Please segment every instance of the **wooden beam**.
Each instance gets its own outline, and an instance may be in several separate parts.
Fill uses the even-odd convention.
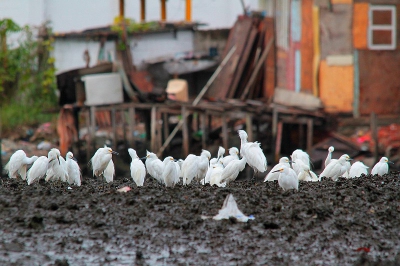
[[[375,112],[372,112],[370,115],[370,126],[372,135],[372,139],[374,142],[374,149],[373,153],[374,159],[374,163],[375,165],[378,161],[378,132],[377,127],[378,129],[377,120],[377,116]]]
[[[111,110],[111,115],[112,133],[113,133],[112,140],[112,149],[115,150],[116,150],[117,144],[117,138],[116,119],[116,110],[114,106],[113,106]]]
[[[161,21],[165,22],[166,20],[166,0],[161,0]]]
[[[246,85],[243,93],[240,99],[243,100],[245,99],[248,94],[251,87],[253,86],[256,79],[262,66],[265,62],[267,56],[273,44],[274,40],[274,38],[271,38],[265,49],[261,55],[255,67],[249,80]]]
[[[205,113],[201,113],[200,116],[200,126],[202,133],[202,149],[208,149],[206,148],[207,138],[207,132],[208,134],[206,127],[206,115]]]
[[[187,112],[186,107],[182,106],[182,120],[180,121],[183,121],[182,126],[183,144],[182,142],[183,148],[183,157],[187,158],[186,157],[189,153],[189,138],[188,131],[187,116]]]
[[[128,110],[128,114],[129,120],[128,119],[129,130],[128,139],[130,146],[130,147],[134,148],[135,146],[134,139],[135,121],[135,109],[134,107],[130,107]]]
[[[279,121],[277,127],[277,135],[275,145],[275,157],[274,155],[275,162],[278,162],[280,158],[281,148],[282,139],[283,127],[283,122],[281,121]]]
[[[151,108],[150,131],[150,138],[151,143],[150,145],[152,153],[154,150],[155,152],[156,144],[156,125],[157,121],[156,114],[157,109],[155,106]]]
[[[222,146],[226,149],[230,148],[229,147],[228,140],[228,132],[227,119],[226,114],[223,114],[222,117]]]
[[[120,18],[124,18],[125,14],[125,5],[124,0],[119,0],[119,16]]]
[[[186,17],[185,17],[187,22],[190,22],[191,20],[191,8],[192,10],[191,4],[191,0],[186,0]]]
[[[163,118],[163,131],[164,139],[166,139],[169,135],[169,120],[168,113],[165,112],[162,114]],[[160,143],[160,148],[162,144],[163,143]],[[169,148],[166,150],[169,151]]]
[[[146,0],[140,0],[140,4],[141,16],[141,22],[144,22],[146,19],[145,8],[146,10]]]
[[[307,121],[307,153],[310,154],[311,152],[312,147],[313,143],[313,119],[311,118],[310,117]]]
[[[253,136],[253,129],[252,118],[251,114],[247,113],[246,114],[246,128],[248,136],[248,141],[254,141]]]

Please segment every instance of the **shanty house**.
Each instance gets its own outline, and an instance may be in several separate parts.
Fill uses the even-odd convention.
[[[334,113],[352,113],[355,117],[373,112],[384,115],[391,114],[400,114],[400,50],[400,35],[398,26],[400,21],[400,0],[281,0],[273,1],[275,5],[272,12],[266,12],[275,16],[277,56],[276,63],[277,74],[276,79],[276,87],[298,92],[306,92],[319,97],[322,101],[327,112]]]

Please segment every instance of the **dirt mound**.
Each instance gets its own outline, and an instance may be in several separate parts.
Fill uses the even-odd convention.
[[[138,189],[130,178],[120,178],[109,185],[92,178],[84,178],[81,187],[68,188],[67,184],[53,184],[42,181],[28,187],[24,181],[0,178],[0,265],[7,265],[163,265],[316,265],[399,265],[400,213],[400,181],[397,172],[383,177],[363,177],[349,180],[341,179],[337,182],[326,180],[316,183],[301,183],[299,192],[283,192],[276,182],[263,183],[250,181],[234,182],[227,188],[193,185],[168,189],[159,185],[151,178],[147,178],[144,187]],[[209,216],[216,215],[229,192],[233,194],[240,210],[247,215],[254,215],[255,219],[244,224],[233,219],[217,221],[211,219],[203,220],[202,215]],[[133,189],[125,194],[115,191],[124,186],[129,186]]]

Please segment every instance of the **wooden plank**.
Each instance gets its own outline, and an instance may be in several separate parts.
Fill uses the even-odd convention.
[[[245,46],[252,27],[253,21],[251,18],[244,16],[240,16],[231,30],[223,57],[227,54],[230,49],[235,45],[237,49],[231,58],[227,63],[227,67],[222,69],[221,73],[206,93],[206,97],[211,99],[218,100],[224,100],[228,95],[233,78],[234,78],[239,61],[242,57]]]
[[[312,87],[313,95],[317,97],[319,97],[319,78],[320,56],[320,43],[319,22],[319,7],[315,6],[312,7],[313,39],[313,64],[312,83]]]
[[[156,121],[156,113],[157,109],[156,107],[152,107],[151,110],[151,115],[150,124],[151,122],[150,129],[150,137],[151,145],[150,145],[152,153],[156,148],[156,126],[157,128]]]
[[[300,50],[301,52],[301,91],[308,92],[312,93],[313,89],[313,74],[313,60],[309,60],[313,58],[314,47],[313,40],[314,36],[312,11],[313,9],[313,0],[302,0],[301,14],[302,20],[302,25],[301,46]]]
[[[130,146],[130,147],[135,148],[134,136],[135,126],[135,109],[134,107],[130,107],[128,110],[128,118],[129,118],[128,122],[129,130],[128,139]]]
[[[186,157],[189,153],[189,136],[188,131],[187,116],[187,112],[186,107],[182,106],[182,129],[183,141],[182,145],[183,157],[186,158]]]
[[[277,69],[276,62],[276,51],[275,42],[274,42],[269,53],[268,53],[264,67],[264,84],[263,88],[262,97],[267,98],[271,98],[274,94],[275,89],[276,85],[276,73]],[[264,48],[268,45],[269,40],[275,36],[274,18],[264,18],[264,23],[266,24],[266,28],[264,40]]]
[[[368,33],[369,17],[368,13],[369,9],[369,3],[365,2],[367,3],[354,3],[353,8],[353,13],[352,17],[353,17],[352,27],[353,45],[355,49],[367,49],[368,45],[367,38]]]
[[[277,133],[275,145],[275,152],[274,156],[275,162],[278,162],[280,158],[281,148],[282,137],[283,127],[283,122],[281,121],[279,121],[277,127]]]
[[[227,149],[229,147],[228,144],[228,133],[227,118],[226,114],[223,114],[222,117],[222,144],[225,149]]]
[[[201,123],[200,127],[202,132],[202,149],[207,149],[207,137],[206,120],[207,115],[203,112],[201,113],[200,114]]]
[[[312,147],[313,143],[313,119],[311,118],[310,117],[307,121],[307,153],[310,154],[311,152]]]
[[[374,148],[373,152],[374,158],[374,163],[375,165],[378,161],[378,154],[379,150],[378,141],[377,117],[375,113],[373,111],[370,115],[370,127],[372,138],[372,139],[374,142]]]
[[[163,124],[163,131],[164,139],[166,139],[168,137],[169,133],[169,118],[168,113],[164,112],[165,113],[162,113],[163,120],[162,118]],[[169,151],[169,149],[167,146],[167,151]],[[161,144],[160,142],[160,148],[161,146],[162,142]]]
[[[117,131],[116,114],[116,110],[114,106],[113,106],[111,110],[111,122],[113,135],[112,138],[112,149],[115,150],[116,150],[117,144]]]
[[[239,82],[242,77],[244,73],[245,67],[247,63],[250,59],[249,57],[251,53],[257,34],[258,33],[256,28],[252,27],[249,34],[243,53],[240,59],[234,76],[229,90],[227,94],[227,98],[233,98],[237,89]]]
[[[254,141],[253,135],[253,131],[252,116],[251,114],[247,112],[246,115],[246,128],[248,136],[248,141]]]

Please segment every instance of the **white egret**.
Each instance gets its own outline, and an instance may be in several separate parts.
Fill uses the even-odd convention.
[[[357,161],[351,165],[351,167],[349,171],[349,178],[361,177],[359,176],[363,175],[361,174],[368,175],[368,170],[366,169],[370,168],[363,163],[359,161]]]
[[[5,169],[10,178],[17,178],[19,174],[19,176],[23,179],[21,180],[26,180],[26,176],[27,168],[28,165],[34,163],[38,158],[38,156],[27,157],[25,152],[22,150],[17,150],[17,151],[13,153],[5,167]]]
[[[188,155],[182,164],[182,168],[181,168],[183,180],[183,184],[186,185],[190,184],[194,177],[198,178],[196,179],[202,180],[205,176],[207,172],[211,156],[210,152],[206,150],[202,150],[202,152],[200,156],[198,156],[191,154]]]
[[[114,164],[112,160],[110,160],[108,164],[103,173],[103,176],[106,182],[109,183],[113,182],[113,179],[115,175],[115,168]]]
[[[270,181],[278,180],[280,172],[276,172],[274,171],[278,170],[284,166],[290,168],[290,160],[287,158],[289,157],[282,157],[281,159],[280,157],[279,163],[274,166],[271,170],[266,176],[263,182]]]
[[[210,182],[210,178],[213,170],[214,168],[214,166],[222,168],[224,168],[222,162],[222,160],[218,160],[217,158],[212,158],[209,163],[209,166],[207,171],[206,174],[205,178],[201,180],[201,184],[204,185]]]
[[[170,156],[169,156],[165,158],[164,157],[163,163],[164,167],[163,169],[162,176],[164,183],[166,187],[174,187],[176,183],[180,182],[179,181],[179,172],[177,167],[175,166],[178,165],[174,162],[174,158]]]
[[[320,181],[320,179],[315,173],[311,171],[309,165],[306,165],[302,160],[298,159],[294,162],[294,163],[298,165],[302,170],[297,176],[299,181],[309,181],[313,182]]]
[[[243,156],[243,158],[239,160],[232,161],[229,165],[222,170],[221,177],[221,182],[219,183],[224,183],[228,184],[236,179],[239,173],[240,172],[244,170],[247,161],[245,156]]]
[[[254,175],[258,172],[265,172],[267,169],[267,161],[265,156],[263,153],[262,149],[260,147],[260,143],[256,142],[248,142],[247,137],[248,139],[247,133],[243,130],[238,130],[238,133],[241,140],[241,144],[240,153],[241,157],[246,157],[247,163],[252,167],[254,171]]]
[[[146,163],[145,161],[146,168],[148,173],[160,183],[164,183],[164,181],[162,177],[163,168],[164,166],[162,161],[158,158],[156,154],[152,153],[153,152],[146,151]]]
[[[339,176],[343,176],[343,174],[347,171],[348,167],[348,163],[351,159],[347,154],[343,154],[339,159],[331,159],[330,163],[328,165],[323,171],[320,175],[320,177],[328,177],[335,181],[337,181]]]
[[[53,148],[48,152],[48,156],[49,162],[45,180],[48,181],[57,181],[66,182],[68,179],[68,172],[66,162],[64,158],[61,155],[59,150],[55,148]]]
[[[222,167],[217,166],[213,166],[213,169],[210,175],[210,182],[209,182],[211,186],[216,185],[219,187],[225,187],[226,185],[226,183],[221,182],[222,176],[222,172],[224,168]]]
[[[231,147],[229,150],[229,155],[222,158],[222,162],[224,167],[226,167],[231,161],[235,160],[239,160],[239,150],[235,147]]]
[[[371,175],[377,175],[382,176],[388,173],[389,172],[389,168],[388,163],[392,163],[393,165],[393,162],[389,161],[387,157],[382,157],[378,163],[376,163],[371,172]]]
[[[40,156],[33,164],[32,166],[27,173],[27,181],[28,185],[29,185],[36,181],[45,176],[48,168],[49,160],[46,156]]]
[[[112,181],[114,172],[112,168],[114,168],[112,162],[110,165],[110,161],[112,161],[112,154],[114,154],[118,155],[118,153],[114,151],[110,148],[105,146],[104,148],[99,148],[91,159],[89,163],[90,163],[93,170],[93,175],[99,178],[102,174],[105,179],[106,177],[106,182]],[[105,172],[106,168],[108,170]],[[111,173],[111,178],[110,176]]]
[[[133,180],[137,186],[143,186],[146,174],[146,170],[145,166],[141,160],[137,155],[137,153],[134,149],[130,148],[128,150],[129,155],[130,155],[132,160],[130,166],[131,176]]]
[[[334,147],[332,146],[331,145],[328,149],[328,153],[327,157],[325,161],[325,167],[328,165],[332,158],[332,154],[334,150]]]
[[[279,172],[280,174],[279,173],[278,183],[281,188],[285,191],[291,189],[293,189],[298,190],[299,182],[299,181],[294,171],[289,171],[293,169],[284,166],[274,172]]]
[[[225,152],[225,148],[224,148],[221,146],[220,145],[218,151],[217,155],[217,159],[218,161],[222,159],[223,159]]]
[[[291,158],[292,162],[294,162],[299,159],[300,161],[301,159],[303,163],[309,166],[310,166],[310,161],[309,156],[307,153],[300,149],[297,149],[292,153]],[[303,170],[300,166],[295,163],[292,166],[297,175],[301,173]]]
[[[66,155],[66,162],[68,174],[68,180],[67,180],[70,185],[74,184],[78,186],[81,186],[81,173],[80,168],[78,164],[74,159],[73,153],[72,152],[68,152]]]

